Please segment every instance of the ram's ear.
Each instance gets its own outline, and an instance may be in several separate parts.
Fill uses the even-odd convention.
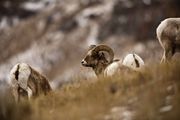
[[[88,49],[88,51],[91,50],[97,46],[95,45],[90,45]]]

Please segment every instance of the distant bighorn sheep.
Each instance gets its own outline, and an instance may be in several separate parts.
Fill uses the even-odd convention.
[[[51,87],[47,78],[45,77],[27,64],[25,63],[18,63],[11,69],[10,74],[10,85],[12,89],[12,93],[14,97],[17,102],[22,100],[24,99],[28,99],[32,97],[35,97],[41,94],[47,95],[46,94],[51,91]]]
[[[123,61],[122,63],[120,60],[114,60],[114,53],[112,49],[108,46],[104,45],[100,45],[96,46],[97,45],[91,45],[89,48],[87,53],[85,57],[81,62],[82,65],[86,67],[91,67],[94,71],[97,76],[101,75],[106,76],[111,76],[118,72],[119,71],[123,70],[124,71],[128,71],[140,67],[145,64],[144,63],[143,61],[138,55],[134,54],[131,54],[127,55]],[[108,61],[103,52],[103,51],[108,53],[110,58],[109,57],[109,61]],[[139,65],[134,65],[137,64]]]
[[[144,64],[144,62],[142,58],[138,55],[134,53],[132,53],[127,55],[126,55],[122,62],[122,64],[131,68],[135,70],[137,70],[143,66]]]
[[[172,56],[176,53],[174,52],[180,52],[180,18],[168,18],[164,20],[163,20],[157,28],[156,31],[157,37],[160,43],[164,50],[163,57],[162,56],[161,62],[166,62],[170,60],[171,60]]]

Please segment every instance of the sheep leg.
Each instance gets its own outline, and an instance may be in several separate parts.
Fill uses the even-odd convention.
[[[170,61],[173,55],[171,53],[173,52],[169,51],[164,51],[163,56],[161,60],[161,63],[166,63]]]
[[[166,60],[165,55],[165,51],[164,49],[163,55],[161,61],[161,63],[165,63],[165,58]]]
[[[175,40],[175,46],[176,50],[174,51],[179,52],[180,52],[180,28],[179,30],[178,28],[177,33]]]
[[[28,95],[28,99],[30,99],[32,96],[32,91],[28,86],[27,91]]]
[[[12,88],[12,95],[13,95],[16,102],[20,101],[19,100],[19,96],[17,88]]]
[[[164,46],[164,52],[161,62],[162,63],[170,61],[175,52],[175,46],[171,43],[165,43]]]
[[[175,43],[175,50],[176,52],[180,52],[180,38],[178,42],[177,40]]]
[[[167,61],[170,61],[172,57],[174,54],[172,49],[167,49],[169,50],[165,51],[165,57]]]

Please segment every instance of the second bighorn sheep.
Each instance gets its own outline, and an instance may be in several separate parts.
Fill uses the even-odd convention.
[[[23,63],[18,63],[11,69],[10,74],[10,85],[12,89],[12,93],[14,97],[16,102],[20,101],[24,99],[27,99],[31,97],[35,97],[41,94],[47,95],[46,94],[51,91],[51,87],[47,78],[28,65],[29,64]]]
[[[170,60],[171,60],[172,56],[177,52],[180,52],[180,18],[168,18],[164,20],[163,20],[157,28],[156,31],[157,37],[160,43],[164,50],[163,56],[161,60],[161,62],[166,62]]]
[[[133,69],[134,71],[137,68],[142,67],[140,66],[144,65],[144,61],[137,55],[135,54],[131,54],[127,55],[123,61],[122,63],[120,60],[114,60],[114,53],[112,49],[109,46],[105,45],[101,45],[95,46],[97,45],[91,45],[89,48],[87,53],[85,57],[81,62],[82,65],[86,67],[91,67],[94,71],[97,76],[101,75],[106,76],[111,76],[118,72],[119,71],[123,70],[128,71]],[[109,62],[105,56],[104,52],[107,52],[109,55]]]

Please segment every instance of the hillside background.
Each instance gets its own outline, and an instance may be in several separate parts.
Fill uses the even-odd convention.
[[[159,64],[163,51],[156,37],[156,29],[162,20],[169,17],[180,17],[180,0],[1,0],[0,3],[0,119],[3,120],[94,120],[180,120],[180,73],[179,53],[174,56],[175,61],[170,64]],[[85,55],[88,47],[90,44],[107,44],[115,51],[115,58],[122,59],[126,54],[134,52],[138,54],[144,59],[146,66],[140,73],[128,73],[115,76],[112,78],[102,78],[97,80],[94,73],[91,69],[81,66],[81,61]],[[7,88],[9,80],[8,76],[11,68],[19,62],[23,62],[27,63],[43,74],[49,79],[54,91],[48,96],[41,96],[36,99],[20,104],[15,104]]]
[[[176,0],[136,0],[138,1],[130,0],[12,0],[1,0],[0,3],[0,81],[2,84],[8,82],[8,74],[12,66],[19,62],[25,62],[29,64],[46,75],[53,83],[54,87],[58,87],[64,82],[71,80],[76,77],[91,77],[95,75],[91,70],[84,68],[80,65],[80,61],[84,56],[89,45],[103,43],[112,47],[115,52],[116,58],[121,58],[127,54],[127,53],[134,52],[140,55],[145,60],[146,64],[153,62],[159,63],[162,55],[162,50],[156,38],[155,30],[160,21],[168,17],[176,17],[180,16],[180,1]]]

